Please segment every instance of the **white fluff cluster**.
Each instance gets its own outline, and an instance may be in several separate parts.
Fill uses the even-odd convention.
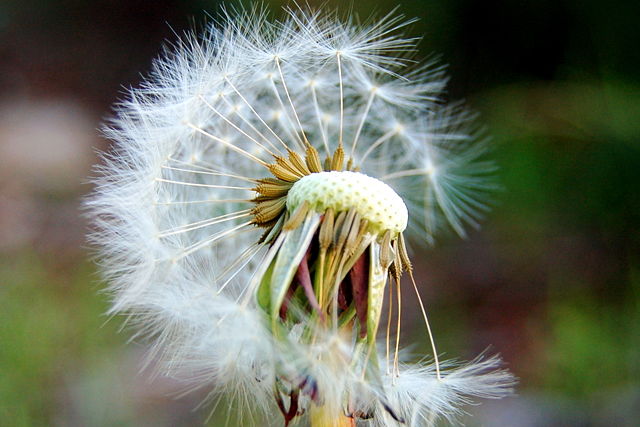
[[[485,207],[482,196],[492,189],[490,176],[494,166],[484,159],[484,145],[475,140],[472,116],[457,105],[445,105],[440,98],[446,80],[442,67],[430,63],[416,68],[408,54],[415,49],[415,41],[395,34],[406,23],[392,15],[360,26],[342,22],[332,15],[299,11],[288,12],[285,20],[271,23],[263,12],[252,11],[226,18],[209,28],[202,38],[187,36],[156,61],[148,79],[117,107],[117,115],[104,131],[115,145],[99,167],[95,191],[88,203],[96,226],[91,238],[100,249],[99,261],[110,287],[113,303],[111,312],[128,314],[142,336],[151,337],[155,351],[167,361],[170,373],[186,373],[200,385],[230,393],[251,408],[272,408],[275,367],[305,357],[318,349],[299,349],[300,355],[284,355],[280,344],[274,343],[247,288],[267,249],[258,241],[262,232],[251,223],[254,180],[268,176],[265,164],[273,161],[273,154],[286,155],[288,149],[303,152],[306,142],[314,146],[322,156],[331,155],[339,143],[361,171],[390,185],[407,203],[412,240],[429,240],[447,223],[462,236],[464,225],[475,225]],[[369,404],[376,409],[371,425],[387,425],[391,411],[403,418],[407,425],[422,426],[456,413],[457,404],[467,402],[468,396],[499,397],[508,394],[513,378],[496,368],[495,358],[443,372],[442,380],[435,379],[432,366],[404,366],[398,376],[384,385],[386,396]],[[357,390],[359,379],[343,375],[338,379],[332,367],[315,366],[317,381],[338,384],[344,389]]]
[[[392,408],[398,408],[398,415],[402,417],[404,423],[399,423],[390,416],[389,412],[378,406],[372,425],[381,427],[406,425],[415,426],[431,426],[441,418],[453,423],[456,416],[462,413],[461,406],[473,403],[472,398],[497,399],[511,394],[515,379],[508,371],[499,369],[501,364],[500,358],[495,357],[485,358],[479,357],[472,361],[464,364],[459,364],[449,361],[440,366],[447,371],[440,381],[433,364],[403,365],[400,377],[395,378],[388,375],[384,377],[386,395]]]

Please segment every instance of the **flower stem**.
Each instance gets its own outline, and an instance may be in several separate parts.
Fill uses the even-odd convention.
[[[336,414],[335,411],[330,410],[326,407],[320,406],[312,406],[310,410],[310,427],[356,427],[355,419],[341,414]]]

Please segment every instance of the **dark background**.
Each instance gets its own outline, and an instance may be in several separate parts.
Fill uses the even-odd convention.
[[[438,53],[450,69],[449,99],[464,99],[480,116],[492,138],[504,190],[484,227],[465,240],[447,236],[435,248],[418,254],[419,275],[439,348],[446,356],[469,359],[484,350],[501,353],[520,381],[517,397],[469,408],[475,417],[463,421],[470,426],[635,426],[640,416],[640,41],[640,3],[587,0],[530,1],[410,0],[402,2],[397,12],[421,19],[409,28],[409,35],[423,35],[422,56]],[[85,181],[96,158],[92,150],[108,148],[96,130],[126,86],[136,85],[165,42],[184,30],[203,25],[207,12],[215,16],[220,7],[215,1],[71,0],[4,0],[0,5],[0,425],[23,426],[58,425],[71,426],[156,426],[201,425],[210,410],[192,411],[203,395],[174,398],[183,386],[163,377],[151,381],[141,370],[145,346],[126,343],[128,333],[118,333],[121,322],[103,317],[107,302],[84,245],[85,223],[78,211],[80,197],[91,190]],[[350,6],[333,0],[322,4],[366,17],[373,10],[384,14],[397,5],[393,1],[358,1]],[[417,312],[406,312],[404,342],[419,342],[415,352],[429,352]],[[281,1],[269,1],[275,16],[280,14]],[[215,415],[209,424],[219,425]]]

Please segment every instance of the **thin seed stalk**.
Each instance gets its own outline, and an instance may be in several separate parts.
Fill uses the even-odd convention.
[[[304,319],[305,324],[301,337],[303,342],[313,344],[326,333],[337,333],[344,338],[343,342],[354,345],[354,354],[344,357],[340,354],[321,356],[330,358],[324,362],[338,372],[348,369],[360,372],[363,380],[380,384],[375,339],[379,324],[385,287],[390,274],[401,275],[402,266],[391,269],[393,263],[402,263],[399,243],[390,230],[381,235],[371,231],[369,222],[354,207],[346,211],[335,212],[330,208],[321,214],[314,211],[306,200],[290,213],[280,205],[286,199],[278,190],[290,184],[274,180],[263,180],[263,193],[257,198],[255,211],[264,217],[261,226],[271,226],[269,222],[278,217],[279,230],[283,239],[280,245],[272,247],[275,254],[266,271],[257,293],[257,302],[267,313],[273,335],[277,339],[285,338],[289,328]],[[289,408],[279,404],[286,425],[298,415],[298,396],[307,393],[312,401],[308,414],[310,427],[356,427],[355,418],[344,414],[344,409],[333,404],[326,405],[322,395],[330,396],[332,389],[318,390],[300,385],[287,374],[282,377],[292,390],[277,390],[278,402],[290,401]],[[277,165],[290,172],[303,173],[307,166],[302,160],[290,155],[289,159],[279,158]],[[342,168],[344,163],[339,154],[332,159],[335,167]],[[308,373],[301,371],[297,375],[304,378]],[[334,355],[341,360],[331,360]],[[272,184],[278,188],[266,187]]]

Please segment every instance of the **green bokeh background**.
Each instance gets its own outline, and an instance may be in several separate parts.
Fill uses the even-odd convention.
[[[480,116],[491,135],[504,189],[483,227],[463,240],[448,235],[434,248],[417,254],[418,272],[440,350],[448,356],[468,359],[482,351],[499,352],[520,380],[516,397],[468,408],[473,417],[463,419],[468,426],[637,426],[640,421],[640,94],[639,3],[635,1],[609,3],[593,0],[525,1],[415,0],[402,2],[397,12],[421,19],[407,29],[410,35],[422,36],[421,55],[439,54],[450,70],[449,100],[464,99]],[[108,148],[96,130],[122,92],[121,85],[135,85],[164,42],[220,10],[215,1],[6,0],[0,4],[0,264],[0,426],[202,426],[212,406],[193,410],[207,393],[179,394],[185,385],[164,377],[153,378],[144,364],[144,343],[127,343],[129,333],[119,331],[123,321],[104,317],[107,301],[82,239],[86,225],[78,210],[80,197],[91,190],[85,180],[94,161],[91,148]],[[314,6],[353,11],[366,19],[372,12],[386,13],[397,5],[393,0],[310,3]],[[429,353],[418,312],[409,308],[405,316],[404,342],[416,342],[413,351]],[[54,142],[76,141],[64,156]],[[209,425],[224,425],[224,415],[214,414]],[[266,2],[278,16],[282,1]]]

